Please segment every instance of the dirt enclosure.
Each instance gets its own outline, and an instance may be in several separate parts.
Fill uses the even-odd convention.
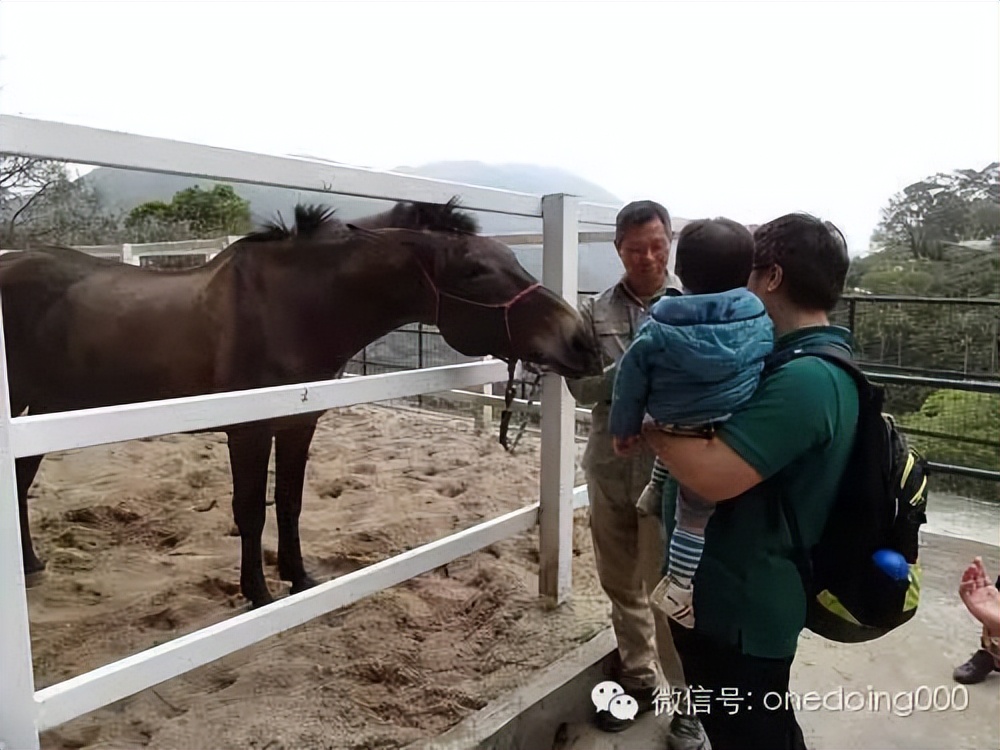
[[[568,606],[548,611],[537,598],[537,532],[522,534],[44,734],[42,748],[236,748],[245,749],[394,748],[439,733],[592,636],[608,623],[609,607],[597,585],[585,513],[576,512],[573,601]],[[239,543],[230,509],[231,486],[224,434],[170,436],[54,454],[45,459],[29,503],[37,545],[49,564],[47,579],[28,593],[37,688],[41,688],[234,615],[246,606],[238,592]],[[513,457],[497,445],[496,432],[476,433],[471,420],[376,405],[330,411],[321,421],[310,455],[302,521],[303,550],[309,570],[327,580],[533,502],[538,488],[538,441],[528,438]],[[275,570],[276,533],[272,506],[265,532],[266,572],[273,594],[288,593]]]

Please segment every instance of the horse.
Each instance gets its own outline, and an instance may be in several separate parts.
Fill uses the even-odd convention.
[[[592,372],[600,366],[577,310],[530,275],[504,243],[477,234],[473,217],[455,210],[455,200],[444,206],[404,204],[378,216],[345,224],[323,206],[296,206],[292,228],[279,218],[227,247],[207,263],[190,269],[152,270],[95,258],[70,248],[49,246],[0,255],[0,287],[12,415],[40,414],[330,379],[341,376],[350,358],[372,342],[403,325],[418,322],[437,326],[447,343],[466,356],[528,361],[568,378]],[[278,571],[293,595],[317,584],[302,562],[299,527],[305,468],[320,412],[223,426],[211,431],[226,432],[232,480],[232,510],[241,541],[240,591],[254,609],[274,601],[263,575],[261,537],[265,522],[268,467],[273,443],[276,470],[274,502],[278,527]],[[32,548],[26,497],[44,456],[15,459],[23,562],[26,581],[36,584],[46,567]]]

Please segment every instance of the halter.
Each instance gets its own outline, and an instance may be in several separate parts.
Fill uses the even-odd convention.
[[[509,314],[514,305],[542,286],[541,282],[535,282],[519,292],[506,302],[500,303],[483,303],[441,291],[418,255],[417,263],[435,296],[435,302],[434,325],[438,328],[441,296],[471,305],[492,309],[503,309],[504,323],[510,351],[514,348],[510,329]],[[505,392],[505,407],[501,413],[500,433],[499,442],[506,450],[510,450],[507,437],[509,425],[512,414],[511,407],[515,394],[515,372],[518,359],[516,357],[508,360],[508,380]]]

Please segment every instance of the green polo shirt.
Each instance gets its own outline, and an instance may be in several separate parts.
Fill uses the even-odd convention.
[[[764,481],[738,498],[719,503],[706,528],[704,553],[694,580],[695,627],[703,633],[740,648],[745,654],[769,658],[793,657],[805,618],[806,602],[789,532],[780,509],[781,492],[788,494],[805,544],[810,547],[818,541],[828,516],[852,448],[858,415],[857,389],[850,375],[835,365],[811,356],[790,361],[762,380],[755,394],[723,427],[717,435],[761,475]],[[775,350],[837,343],[850,353],[850,331],[838,326],[804,328],[781,337],[775,342]],[[663,513],[672,532],[675,494],[668,486]]]

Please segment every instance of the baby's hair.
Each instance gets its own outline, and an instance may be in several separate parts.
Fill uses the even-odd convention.
[[[687,290],[695,294],[707,294],[723,292],[746,286],[753,266],[754,250],[753,236],[746,227],[730,219],[721,217],[713,219],[702,219],[687,223],[680,233],[676,253],[675,272]]]

